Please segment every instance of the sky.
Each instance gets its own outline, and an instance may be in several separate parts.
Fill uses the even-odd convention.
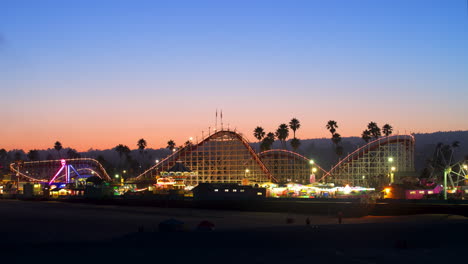
[[[360,136],[369,121],[375,121],[380,126],[389,122],[399,134],[468,129],[468,9],[466,0],[392,0],[372,1],[368,0],[214,1],[116,1],[94,0],[66,1],[2,0],[0,7],[0,149],[51,149],[55,141],[78,150],[105,149],[124,144],[134,149],[139,138],[144,138],[151,148],[165,147],[170,138],[181,144],[191,137],[198,139],[215,129],[215,112],[222,109],[224,128],[236,129],[251,141],[255,141],[252,132],[256,126],[262,126],[268,133],[294,117],[302,122],[296,136],[301,139],[330,137],[325,125],[328,120],[337,120],[341,136]]]

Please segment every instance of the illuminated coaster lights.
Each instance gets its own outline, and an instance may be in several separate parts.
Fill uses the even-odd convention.
[[[65,169],[65,181],[66,183],[70,183],[71,181],[70,171],[73,170],[76,174],[77,175],[75,179],[79,177],[80,177],[80,175],[72,165],[67,165],[65,158],[60,160],[61,164],[61,167],[58,171],[49,182],[49,185],[51,185],[62,171]]]

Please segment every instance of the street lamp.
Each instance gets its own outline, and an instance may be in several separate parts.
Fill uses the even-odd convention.
[[[159,162],[158,158],[157,160],[156,158],[155,163],[158,164]]]
[[[309,162],[311,166],[312,165],[315,163],[314,160],[311,159]]]
[[[247,178],[247,173],[251,172],[250,171],[248,168],[246,169],[245,170],[245,178]]]
[[[115,174],[115,178],[117,178],[118,180],[119,176],[118,174],[117,174]]]
[[[315,168],[312,168],[312,172],[314,173],[317,172],[317,168],[313,167]]]

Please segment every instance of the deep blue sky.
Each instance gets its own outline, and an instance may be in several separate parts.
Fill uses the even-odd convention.
[[[213,126],[215,109],[223,108],[226,121],[249,136],[257,124],[271,131],[294,116],[302,120],[303,128],[298,134],[300,138],[329,136],[323,125],[330,119],[338,120],[342,136],[358,136],[369,121],[392,124],[400,133],[468,129],[468,9],[466,0],[439,1],[365,1],[361,0],[319,1],[41,1],[2,0],[0,4],[0,79],[1,99],[0,110],[8,127],[0,130],[0,148],[49,146],[57,139],[79,149],[93,147],[110,147],[119,143],[133,144],[138,138],[146,137],[152,147],[164,145],[169,138],[181,141]],[[84,122],[94,130],[83,129]]]

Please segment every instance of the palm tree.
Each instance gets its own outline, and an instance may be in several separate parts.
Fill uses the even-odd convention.
[[[331,140],[335,145],[335,153],[337,154],[338,158],[343,154],[343,148],[340,144],[342,139],[340,134],[338,133],[334,133],[332,136]]]
[[[368,129],[372,136],[373,137],[376,139],[378,139],[381,135],[381,130],[378,126],[377,123],[373,122],[370,122],[368,125]]]
[[[60,152],[62,149],[63,148],[61,143],[58,141],[56,141],[54,147],[54,148],[58,153],[58,157],[60,160]]]
[[[341,142],[342,139],[340,134],[339,133],[335,133],[333,134],[331,139],[334,144],[337,145]]]
[[[393,127],[391,125],[387,124],[386,124],[382,127],[382,131],[384,135],[388,137],[389,136],[393,133]]]
[[[370,131],[366,129],[366,130],[363,131],[361,136],[363,140],[367,143],[370,141],[371,137],[371,133]]]
[[[329,120],[327,123],[326,127],[330,132],[332,135],[336,132],[336,128],[338,128],[337,122],[333,120]]]
[[[294,118],[293,117],[289,123],[289,127],[293,132],[293,138],[296,138],[295,134],[296,130],[298,130],[299,129],[301,125],[300,126],[300,121],[298,119]]]
[[[172,139],[168,141],[167,144],[167,148],[171,150],[171,151],[175,148],[176,144]]]
[[[137,145],[140,152],[141,154],[147,146],[147,144],[146,139],[145,141],[142,137],[139,141],[138,139]]]
[[[259,126],[257,126],[254,130],[254,136],[259,142],[264,138],[266,133],[265,132],[263,128]],[[258,147],[261,149],[261,146]]]
[[[263,139],[260,146],[262,151],[270,150],[273,143],[274,143],[275,139],[275,134],[271,132],[269,132]]]
[[[147,146],[147,142],[142,137],[139,141],[138,139],[137,145],[139,150],[140,156],[141,156],[143,160],[145,160],[144,157],[145,151],[144,151]],[[141,167],[141,162],[140,164],[140,169]]]
[[[289,130],[287,125],[285,124],[280,124],[276,132],[276,136],[282,143],[284,148],[286,149],[286,145],[285,142],[289,135]]]
[[[128,146],[122,144],[118,144],[114,149],[117,153],[118,152],[120,159],[120,168],[123,169],[122,162],[122,155],[123,157],[124,153],[128,160],[128,156],[130,152],[131,152]]]
[[[122,158],[122,157],[124,154],[127,155],[131,152],[128,146],[121,144],[117,145],[114,149],[117,153],[118,152],[120,158]]]
[[[257,140],[261,141],[265,136],[266,133],[265,133],[263,128],[259,126],[257,126],[254,130],[254,136]]]
[[[294,152],[297,152],[297,149],[300,147],[301,143],[299,139],[295,138],[293,138],[290,142],[292,149],[293,147]]]

